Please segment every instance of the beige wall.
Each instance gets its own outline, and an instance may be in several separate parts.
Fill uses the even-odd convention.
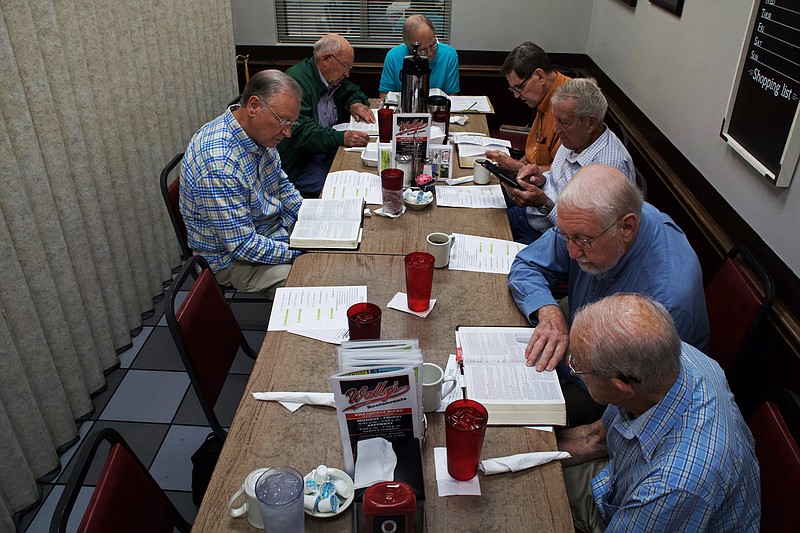
[[[778,190],[762,177],[724,142],[719,135],[743,40],[750,37],[747,28],[753,0],[686,0],[681,19],[642,0],[634,11],[615,0],[595,0],[587,53],[627,94],[789,266],[796,274],[800,274],[800,245],[796,235],[800,222],[800,177],[796,171],[793,187]]]

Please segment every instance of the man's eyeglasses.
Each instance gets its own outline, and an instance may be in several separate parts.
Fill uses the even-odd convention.
[[[575,369],[574,364],[574,357],[571,352],[568,357],[568,367],[571,375],[575,376],[593,374],[602,374],[602,372],[596,371],[580,371]],[[634,376],[627,375],[621,374],[617,374],[615,377],[620,380],[627,384],[630,384],[630,382],[641,383],[640,379]]]
[[[349,72],[353,67],[353,65],[348,65],[339,60],[335,55],[331,54],[331,57],[335,59],[342,67],[344,70],[344,72]]]
[[[264,102],[265,106],[272,112],[278,121],[280,126],[282,129],[288,127],[294,127],[298,122],[287,121],[289,120],[284,119],[274,111],[268,103]]]
[[[530,74],[518,84],[508,87],[508,90],[515,94],[518,94],[522,92],[527,81],[532,77],[533,73],[533,72]]]
[[[430,53],[432,53],[436,51],[438,47],[438,37],[435,42],[431,45],[429,47],[418,49],[417,53],[421,56],[426,56]]]
[[[617,224],[617,222],[623,217],[620,216],[610,225],[606,228],[597,236],[591,239],[587,239],[567,236],[557,225],[554,228],[555,233],[564,240],[572,243],[582,249],[590,249],[595,241],[596,241]]]

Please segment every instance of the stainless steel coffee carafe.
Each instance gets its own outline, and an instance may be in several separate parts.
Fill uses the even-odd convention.
[[[400,73],[402,88],[400,107],[401,112],[408,113],[427,113],[427,102],[429,90],[430,67],[427,58],[421,57],[418,53],[420,43],[416,42],[412,46],[412,55],[404,57],[403,67]]]

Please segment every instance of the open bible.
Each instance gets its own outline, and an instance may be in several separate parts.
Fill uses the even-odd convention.
[[[363,198],[351,198],[347,199],[304,199],[298,214],[298,219],[290,236],[289,244],[291,248],[308,249],[357,249],[360,243],[364,204]]]
[[[457,350],[463,364],[466,396],[483,404],[489,413],[489,425],[566,425],[565,402],[556,371],[538,372],[535,368],[526,366],[524,350],[533,332],[533,328],[512,327],[461,327],[456,332]]]

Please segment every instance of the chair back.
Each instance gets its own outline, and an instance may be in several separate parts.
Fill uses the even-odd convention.
[[[761,318],[771,305],[774,298],[774,284],[771,277],[757,259],[743,246],[735,246],[727,255],[721,267],[711,280],[705,291],[705,296],[710,328],[710,342],[708,354],[719,363],[724,371],[729,372],[744,350],[749,339]],[[741,257],[759,277],[764,289],[764,298],[750,282],[737,261],[737,255]]]
[[[186,261],[192,254],[188,244],[187,230],[181,213],[179,208],[180,188],[180,176],[178,175],[172,182],[168,182],[169,176],[172,171],[182,160],[184,154],[183,152],[176,155],[162,170],[160,177],[160,184],[162,193],[172,225],[178,241],[181,252],[181,261]]]
[[[255,358],[256,352],[249,346],[235,317],[218,286],[210,268],[202,256],[192,256],[186,262],[167,292],[165,315],[169,329],[210,426],[219,437],[224,439],[226,435],[214,412],[214,408],[240,346],[250,357]],[[190,275],[194,282],[179,309],[175,309],[177,294]]]
[[[790,431],[778,405],[767,399],[747,422],[756,442],[755,449],[759,462],[761,481],[761,500],[762,504],[761,523],[761,531],[778,532],[798,531],[800,503],[800,448],[797,441]],[[800,423],[800,403],[796,395],[788,391],[782,391],[782,395],[787,401],[789,409],[785,413],[791,413],[796,423]]]
[[[77,531],[81,533],[130,532],[142,531],[171,533],[175,527],[182,532],[190,532],[191,526],[182,516],[120,435],[112,429],[106,428],[88,436],[78,457],[72,473],[54,513],[50,529],[51,533],[66,532],[71,512],[87,474],[101,444],[108,443],[110,447],[101,473]]]

